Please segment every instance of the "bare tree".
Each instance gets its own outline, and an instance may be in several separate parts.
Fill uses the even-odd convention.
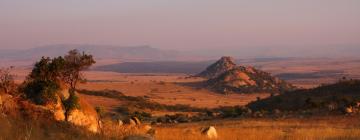
[[[15,86],[14,77],[15,76],[10,73],[12,71],[10,70],[14,68],[12,67],[8,67],[10,68],[4,68],[0,69],[0,90],[1,90],[5,93],[7,94],[14,90]]]

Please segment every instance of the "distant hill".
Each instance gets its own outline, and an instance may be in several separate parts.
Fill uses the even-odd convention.
[[[308,89],[302,89],[272,97],[253,102],[247,106],[253,110],[262,110],[271,111],[275,110],[286,111],[310,111],[320,113],[318,112],[340,111],[344,111],[345,108],[353,106],[358,108],[360,100],[360,80],[348,80],[346,81],[341,81],[337,83],[328,85],[324,85],[316,88]]]
[[[237,66],[234,59],[230,57],[221,57],[219,60],[209,66],[203,71],[196,76],[198,76],[210,79],[205,82],[205,87],[206,87],[214,91],[226,94],[229,93],[257,93],[261,92],[274,93],[282,93],[286,91],[291,90],[295,87],[278,78],[273,76],[269,73],[260,70],[250,66]]]
[[[64,55],[66,53],[70,50],[75,49],[89,53],[95,56],[96,59],[118,59],[122,61],[149,61],[172,60],[177,60],[180,56],[179,52],[175,51],[167,50],[163,50],[146,46],[121,47],[121,46],[97,45],[82,45],[64,44],[62,45],[52,45],[34,48],[23,50],[0,50],[0,58],[3,59],[16,60],[20,60],[37,59],[43,56],[47,56],[52,57]]]
[[[210,79],[213,78],[215,78],[229,70],[230,70],[236,67],[235,60],[234,58],[230,57],[222,57],[222,58],[213,64],[206,68],[207,69],[203,71],[196,76],[198,76]]]
[[[271,74],[254,68],[252,67],[238,66],[234,68],[225,72],[219,76],[215,78],[210,79],[206,82],[206,86],[215,91],[223,93],[229,93],[233,92],[238,93],[257,93],[261,92],[276,93],[282,93],[289,90],[292,90],[294,87],[282,80],[276,77],[271,76]]]

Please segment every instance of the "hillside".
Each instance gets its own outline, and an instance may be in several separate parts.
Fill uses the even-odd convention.
[[[295,111],[303,112],[301,111],[323,112],[323,111],[328,112],[330,111],[339,112],[345,111],[346,108],[356,109],[360,100],[360,80],[347,80],[345,81],[340,81],[334,84],[320,86],[316,88],[299,90],[276,96],[253,102],[248,105],[248,107],[254,110],[266,110],[270,111],[274,110],[287,111]]]

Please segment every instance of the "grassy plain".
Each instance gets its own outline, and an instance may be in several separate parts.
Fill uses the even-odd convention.
[[[157,127],[158,132],[155,137],[159,140],[202,140],[206,138],[199,133],[201,127],[212,125],[216,128],[219,136],[218,140],[358,140],[360,137],[360,121],[358,116],[339,116],[337,117],[302,118],[282,119],[237,119],[217,121],[196,123],[161,126]]]

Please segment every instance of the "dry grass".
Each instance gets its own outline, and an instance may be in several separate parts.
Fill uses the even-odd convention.
[[[168,126],[160,126],[157,128],[158,132],[155,137],[159,140],[200,140],[207,139],[201,135],[199,131],[201,127],[212,125],[216,128],[219,136],[219,140],[340,140],[353,140],[360,139],[360,131],[359,120],[356,118],[324,118],[322,119],[302,119],[280,120],[253,119],[239,120],[232,120],[211,122],[188,124],[184,124]],[[331,119],[340,119],[334,121]]]
[[[194,107],[204,107],[213,108],[221,106],[227,106],[244,105],[251,101],[254,101],[258,97],[264,98],[270,95],[262,93],[254,94],[233,94],[225,96],[205,89],[200,89],[190,86],[186,85],[187,83],[196,82],[204,80],[200,78],[188,79],[187,80],[185,75],[134,75],[128,74],[126,75],[117,73],[105,72],[87,72],[86,77],[90,80],[95,81],[80,85],[80,89],[93,90],[103,90],[107,89],[116,90],[121,92],[128,96],[146,96],[153,101],[163,104],[171,105],[182,104],[186,104],[190,105]]]

